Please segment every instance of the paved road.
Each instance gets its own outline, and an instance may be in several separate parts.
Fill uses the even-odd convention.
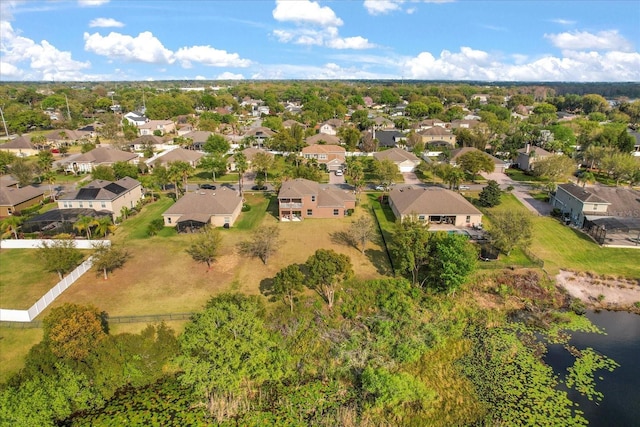
[[[503,190],[512,185],[514,189],[511,193],[528,209],[534,214],[546,216],[550,215],[553,208],[550,204],[536,199],[529,195],[529,191],[531,191],[531,186],[511,179],[506,174],[496,172],[489,174],[483,173],[482,175],[489,180],[495,180]]]

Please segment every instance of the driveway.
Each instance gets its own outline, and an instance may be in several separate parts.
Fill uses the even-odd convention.
[[[329,173],[329,183],[332,184],[345,184],[345,176],[343,175],[336,175],[334,170]]]
[[[535,199],[528,193],[531,191],[531,187],[527,184],[512,180],[509,176],[503,173],[494,172],[490,174],[482,173],[483,176],[488,180],[495,180],[503,190],[510,186],[514,188],[511,193],[528,209],[536,215],[549,216],[553,208],[549,203]]]
[[[403,175],[404,183],[407,184],[412,185],[416,185],[421,184],[421,181],[419,180],[414,172],[403,172],[402,175]]]

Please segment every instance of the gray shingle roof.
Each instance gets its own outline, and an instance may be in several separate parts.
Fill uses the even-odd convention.
[[[575,198],[583,202],[590,203],[595,203],[610,204],[610,203],[598,196],[583,188],[576,185],[572,183],[567,183],[558,185],[558,187],[562,189]]]
[[[400,186],[391,190],[389,197],[393,204],[402,215],[420,214],[437,215],[481,215],[482,213],[463,197],[459,194],[455,192],[437,187],[425,188],[419,188],[408,186]]]
[[[125,177],[115,182],[103,180],[95,180],[76,191],[65,195],[59,198],[59,200],[114,200],[127,191],[132,189],[140,185],[140,182],[130,177]]]
[[[14,206],[24,202],[38,197],[42,197],[44,193],[42,189],[32,186],[26,186],[21,188],[11,187],[0,187],[0,206]]]
[[[412,153],[398,147],[374,153],[373,157],[379,160],[383,160],[387,159],[396,162],[401,162],[409,160],[409,161],[418,162],[421,160]]]
[[[209,218],[214,215],[231,215],[242,203],[242,198],[235,190],[224,187],[216,190],[199,190],[195,192],[186,194],[162,214],[165,215],[180,215],[186,218],[191,218],[200,220],[205,217]]]

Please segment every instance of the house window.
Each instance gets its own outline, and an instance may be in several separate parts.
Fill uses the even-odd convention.
[[[307,216],[312,216],[313,214],[313,210],[311,209],[307,209]]]
[[[318,159],[322,160],[326,160],[327,159],[327,155],[325,154],[319,154],[318,157]]]
[[[171,217],[167,217],[167,223],[170,224],[172,223],[172,219]]]
[[[93,208],[93,202],[88,202],[88,206],[89,208]]]
[[[13,213],[12,209],[10,208],[8,208],[7,211],[8,215],[12,215]]]
[[[314,195],[311,196],[311,201],[314,202],[316,201],[316,196]]]
[[[333,211],[333,215],[336,216],[340,215],[339,214],[339,209],[334,209]]]
[[[470,218],[471,220],[470,216],[466,216],[466,223],[470,223]]]
[[[83,208],[83,203],[81,200],[78,204],[79,209],[80,208]]]
[[[425,221],[425,215],[419,215],[418,218],[419,221]]]
[[[102,208],[106,208],[106,202],[102,201],[104,202],[101,202],[101,206]]]
[[[226,224],[230,224],[231,220],[231,218],[229,217],[225,217],[224,219],[224,223]]]

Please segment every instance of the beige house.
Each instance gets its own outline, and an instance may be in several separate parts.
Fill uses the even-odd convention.
[[[328,134],[321,133],[308,137],[304,140],[307,145],[338,145],[341,143],[340,138],[334,135]]]
[[[315,159],[319,165],[325,165],[329,171],[342,169],[345,163],[346,151],[344,147],[337,145],[312,145],[303,148],[301,151],[302,156],[306,159]]]
[[[175,132],[175,123],[170,120],[150,120],[143,124],[138,127],[140,135],[153,135],[155,131],[160,131],[162,135],[170,133]]]
[[[43,189],[29,185],[24,187],[19,188],[16,186],[0,186],[0,219],[11,215],[18,214],[23,210],[38,204],[44,200],[44,193]]]
[[[306,218],[343,218],[349,214],[349,210],[355,209],[356,198],[352,191],[344,190],[334,186],[322,185],[316,182],[305,179],[300,178],[292,180],[289,180],[282,183],[278,196],[279,208],[279,217],[281,221],[299,221]]]
[[[423,142],[428,145],[447,145],[453,148],[456,144],[456,136],[450,131],[440,126],[436,126],[417,132],[421,137]]]
[[[70,156],[59,162],[66,172],[81,173],[91,173],[96,166],[111,166],[117,162],[125,162],[133,164],[137,164],[139,158],[137,154],[112,148],[98,147],[86,153],[74,156]]]
[[[408,186],[399,186],[391,190],[389,196],[389,204],[396,218],[403,220],[410,216],[414,216],[420,221],[424,221],[429,223],[448,224],[458,227],[469,227],[482,223],[482,213],[458,193],[438,187],[421,188]]]
[[[178,161],[185,162],[196,168],[204,154],[200,152],[192,150],[188,150],[181,147],[177,147],[159,154],[147,163],[150,166],[162,165],[166,166],[170,163]]]
[[[408,172],[413,172],[420,163],[422,161],[412,153],[401,148],[395,147],[390,149],[374,153],[373,157],[378,161],[389,160],[395,163],[401,173]]]
[[[89,141],[93,133],[89,131],[74,130],[64,129],[60,129],[49,132],[45,136],[46,140],[50,145],[58,147],[62,145],[67,145],[71,143],[79,143]]]
[[[38,150],[35,145],[31,142],[30,137],[24,135],[10,141],[0,145],[0,151],[5,151],[13,154],[17,157],[24,157],[33,156],[38,154]]]
[[[137,205],[138,201],[143,198],[143,190],[140,182],[130,177],[126,177],[114,182],[103,180],[95,180],[78,190],[63,196],[58,199],[58,209],[88,208],[98,211],[106,211],[111,212],[114,220],[119,216],[123,208],[132,209]]]
[[[164,221],[164,225],[168,227],[176,227],[180,232],[185,231],[191,231],[202,227],[209,224],[218,227],[231,227],[240,215],[242,208],[242,199],[237,191],[229,188],[224,187],[214,190],[208,190],[200,189],[195,192],[186,194],[162,214]]]

